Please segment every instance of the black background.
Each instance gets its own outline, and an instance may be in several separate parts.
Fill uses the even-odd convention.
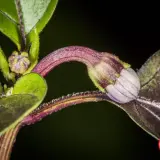
[[[10,160],[28,159],[51,160],[69,159],[71,160],[84,159],[111,159],[136,160],[148,159],[150,160],[159,159],[158,142],[135,124],[123,111],[107,102],[100,102],[96,103],[90,103],[73,106],[51,115],[36,124],[22,128],[17,137]],[[159,11],[158,4],[154,4],[150,2],[143,3],[132,1],[127,2],[105,1],[101,0],[97,1],[87,0],[60,0],[57,6],[55,13],[43,31],[40,36],[41,47],[40,48],[40,59],[49,53],[59,48],[74,45],[86,46],[99,51],[104,51],[116,54],[122,60],[131,64],[133,69],[137,70],[153,53],[160,49],[160,38]],[[88,77],[86,68],[83,64],[75,62],[61,64],[49,74],[46,78],[49,87],[48,94],[45,100],[46,102],[54,98],[70,93],[96,89]],[[15,47],[6,37],[0,34],[0,44],[8,55]]]

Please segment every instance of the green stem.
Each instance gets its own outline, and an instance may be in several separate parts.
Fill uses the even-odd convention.
[[[26,46],[26,41],[25,32],[24,23],[22,9],[20,2],[20,0],[15,0],[16,8],[17,8],[17,12],[19,24],[19,28],[21,36],[21,51],[24,51]]]

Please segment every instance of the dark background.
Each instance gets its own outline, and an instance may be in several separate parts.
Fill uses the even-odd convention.
[[[152,160],[159,159],[158,142],[135,124],[122,110],[107,102],[101,102],[97,103],[90,103],[73,106],[53,114],[47,117],[41,121],[33,125],[22,128],[17,137],[10,160],[36,159],[43,160],[55,160],[68,159],[72,160],[83,159],[95,159],[99,160],[108,159],[138,160],[147,159]],[[153,53],[160,49],[160,40],[159,9],[156,4],[146,2],[142,4],[135,2],[124,3],[113,1],[105,1],[101,0],[97,1],[87,0],[60,0],[56,9],[55,13],[43,31],[40,36],[41,45],[40,50],[40,58],[59,48],[71,45],[76,45],[85,46],[100,51],[104,51],[116,54],[122,60],[132,65],[133,69],[137,70]],[[87,74],[86,68],[82,63],[73,62],[63,64],[54,69],[46,78],[49,88],[48,94],[45,100],[46,102],[54,98],[70,93],[96,89]],[[5,52],[9,53],[14,49],[14,45],[4,36],[0,34],[1,44]]]

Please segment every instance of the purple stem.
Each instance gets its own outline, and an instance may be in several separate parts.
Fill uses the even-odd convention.
[[[76,61],[82,62],[88,66],[93,66],[100,62],[101,57],[102,57],[100,53],[94,50],[90,49],[86,47],[76,46],[71,46],[63,48],[62,48],[55,51],[51,53],[41,60],[32,71],[33,72],[39,73],[40,75],[44,77],[45,76],[54,68],[58,65],[65,62]]]
[[[6,133],[1,137],[0,138],[0,153],[3,158],[1,158],[0,156],[1,160],[7,160],[9,159],[13,144],[15,140],[15,138],[19,130],[23,125],[28,124],[26,125],[32,124],[40,120],[50,114],[64,108],[68,107],[72,105],[88,102],[96,102],[105,100],[109,100],[110,101],[106,94],[101,92],[95,91],[97,92],[91,92],[79,93],[71,95],[46,103],[41,106],[17,125],[17,126]],[[41,60],[37,65],[32,71],[37,73],[44,77],[45,76],[55,67],[60,64],[66,62],[74,61],[78,61],[84,63],[88,67],[92,67],[99,63],[102,59],[103,55],[96,51],[85,47],[77,46],[70,46],[60,49],[59,49],[51,53]],[[114,60],[113,56],[111,54],[107,54],[107,55],[106,59],[110,58]],[[112,61],[108,61],[108,63],[110,62]]]
[[[42,104],[41,106],[28,116],[21,122],[24,125],[28,125],[33,124],[41,120],[47,116],[62,109],[67,108],[67,107],[79,104],[91,102],[108,101],[112,102],[106,94],[99,91],[85,91],[87,92],[82,92],[74,94],[70,94],[57,99],[53,99],[53,100],[47,103]]]

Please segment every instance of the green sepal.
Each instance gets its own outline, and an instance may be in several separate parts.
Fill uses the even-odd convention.
[[[39,36],[36,28],[35,27],[27,37],[28,43],[27,41],[28,47],[26,48],[29,48],[29,57],[31,64],[29,68],[28,69],[24,74],[30,73],[31,71],[35,66],[38,62],[39,54],[39,48],[40,44],[39,40]]]
[[[9,65],[6,57],[1,47],[0,48],[0,69],[3,74],[3,75],[6,80],[10,80],[15,81],[15,76],[13,72],[12,74],[9,70]]]

